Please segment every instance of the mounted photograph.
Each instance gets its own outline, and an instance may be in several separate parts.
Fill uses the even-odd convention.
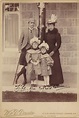
[[[78,69],[77,71],[78,65],[78,44],[79,42],[77,38],[78,38],[79,30],[78,31],[79,23],[79,3],[75,2],[24,2],[14,2],[10,1],[12,2],[2,2],[2,102],[77,102],[77,93],[78,87],[77,89],[78,80],[77,82],[78,76]]]

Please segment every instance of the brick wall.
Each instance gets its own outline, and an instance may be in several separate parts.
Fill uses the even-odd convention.
[[[73,3],[50,3],[46,4],[46,21],[48,20],[52,13],[55,13],[57,15],[58,19],[58,24],[57,22],[56,26],[59,30],[59,31],[61,34],[62,40],[62,44],[60,50],[61,65],[62,65],[63,72],[77,72],[77,43],[78,45],[77,36],[77,32],[79,35],[79,31],[77,29],[77,25],[79,28],[79,4]],[[27,25],[28,20],[30,17],[34,17],[36,20],[36,24],[38,24],[38,12],[37,5],[33,3],[34,4],[27,4],[23,3],[21,4],[20,5],[20,14],[21,18],[20,16],[21,26],[21,30],[26,28],[28,24]]]

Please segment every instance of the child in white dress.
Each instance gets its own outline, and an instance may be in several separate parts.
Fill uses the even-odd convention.
[[[53,60],[47,52],[48,49],[49,51],[49,47],[48,44],[43,41],[43,43],[39,45],[39,46],[41,53],[41,76],[43,76],[44,80],[44,85],[45,87],[49,87],[49,77],[52,73],[51,69],[51,65],[52,67],[54,62]]]
[[[31,83],[31,86],[35,86],[34,82],[36,78],[36,87],[38,84],[38,75],[42,74],[41,73],[40,60],[40,51],[38,47],[39,47],[40,41],[37,37],[35,37],[30,40],[31,49],[28,50],[26,55],[27,67],[27,74],[26,72],[27,79],[27,83]]]

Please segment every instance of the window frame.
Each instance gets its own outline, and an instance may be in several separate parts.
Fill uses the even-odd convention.
[[[11,47],[13,48],[9,48],[5,47],[5,16],[7,15],[14,14],[18,15],[18,29],[19,35],[18,39],[20,36],[20,31],[21,27],[20,20],[20,4],[18,2],[19,6],[19,11],[5,11],[5,2],[4,5],[4,15],[3,13],[4,17],[4,22],[3,20],[4,28],[3,26],[4,30],[4,34],[3,32],[4,36],[4,37],[3,41],[4,39],[3,44],[3,51],[6,52],[10,52],[14,51],[14,52],[18,50],[18,46],[15,48]]]

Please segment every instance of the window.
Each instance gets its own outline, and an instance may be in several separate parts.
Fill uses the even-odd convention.
[[[19,15],[20,17],[19,10],[19,3],[5,3],[4,6],[4,37],[5,35],[4,40],[4,48],[8,48],[6,49],[10,48],[13,49],[18,47],[19,32],[20,28],[19,29],[20,21],[19,23],[20,20]]]
[[[10,11],[8,12],[15,11],[19,11],[19,3],[5,3],[5,11]]]

